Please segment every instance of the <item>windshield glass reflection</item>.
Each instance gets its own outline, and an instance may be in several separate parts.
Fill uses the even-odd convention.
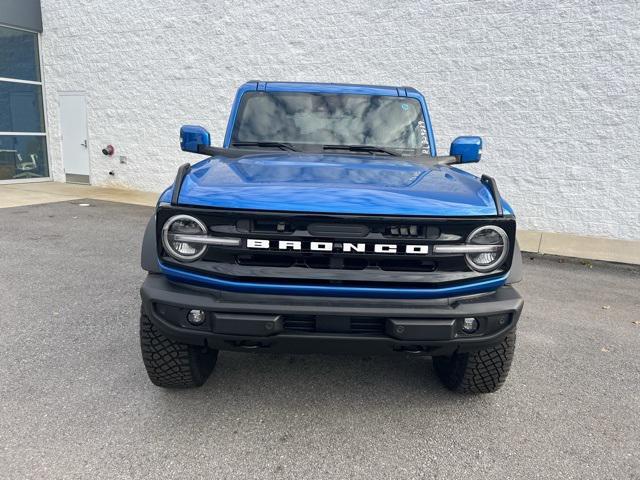
[[[387,148],[411,155],[429,152],[424,120],[419,102],[412,98],[354,94],[350,95],[288,92],[249,92],[243,96],[232,136],[232,143],[247,142],[278,142],[301,146],[321,148],[328,145],[371,146]]]

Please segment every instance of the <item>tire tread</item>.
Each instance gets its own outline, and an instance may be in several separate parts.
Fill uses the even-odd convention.
[[[188,388],[201,386],[208,378],[215,365],[218,351],[202,347],[197,347],[173,341],[160,332],[143,310],[141,310],[140,323],[140,339],[143,362],[150,380],[157,386],[168,388]]]
[[[497,391],[504,383],[508,375],[514,355],[516,339],[516,333],[514,329],[506,335],[502,342],[482,350],[465,353],[457,353],[449,357],[434,357],[434,367],[439,377],[446,387],[459,393],[491,393]]]

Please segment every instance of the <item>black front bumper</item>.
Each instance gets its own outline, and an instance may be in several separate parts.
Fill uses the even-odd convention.
[[[523,306],[523,299],[513,287],[505,286],[492,293],[474,296],[431,300],[407,299],[374,299],[271,295],[239,293],[208,289],[170,282],[163,275],[149,274],[141,288],[143,308],[154,324],[168,337],[183,343],[203,345],[222,350],[239,350],[260,349],[277,352],[335,352],[382,353],[401,351],[438,355],[481,349],[500,342],[509,331],[515,327]],[[187,314],[192,309],[204,310],[206,319],[201,326],[193,326],[187,320]],[[479,329],[473,333],[466,333],[461,329],[464,318],[477,318]]]

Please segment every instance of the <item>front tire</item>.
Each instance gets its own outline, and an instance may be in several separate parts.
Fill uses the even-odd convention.
[[[516,333],[513,329],[507,335],[502,342],[485,349],[464,353],[457,353],[450,356],[433,357],[433,364],[436,372],[443,384],[452,391],[465,394],[490,393],[497,391],[504,383],[508,375],[514,354],[516,338]]]
[[[161,333],[142,309],[140,319],[140,341],[143,361],[150,380],[157,386],[167,388],[189,388],[202,386],[210,375],[217,360],[218,350],[184,344],[173,341]]]

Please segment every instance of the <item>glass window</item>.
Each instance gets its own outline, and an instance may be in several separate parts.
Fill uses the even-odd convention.
[[[22,180],[49,176],[44,114],[37,34],[0,26],[0,133],[0,170],[0,182],[4,180]]]
[[[26,179],[40,177],[47,177],[49,173],[47,161],[46,141],[44,136],[33,136],[29,135],[13,136],[0,135],[0,180]]]
[[[44,132],[44,118],[42,104],[41,86],[37,85],[0,81],[0,131],[9,132]]]
[[[37,34],[9,28],[5,27],[0,27],[0,77],[12,78],[24,80],[40,81],[40,73]]]
[[[356,94],[329,94],[290,92],[249,92],[243,96],[232,135],[232,142],[279,142],[310,146],[337,145],[362,145],[384,147],[412,155],[429,149],[426,137],[423,133],[425,124],[420,103],[413,98]]]

